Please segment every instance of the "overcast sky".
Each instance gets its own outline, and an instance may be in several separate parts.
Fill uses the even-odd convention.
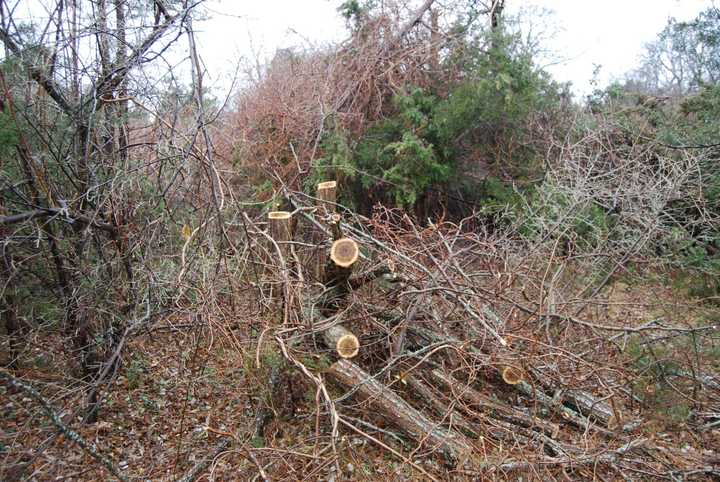
[[[536,27],[552,33],[545,45],[554,53],[547,61],[548,68],[559,81],[572,81],[576,94],[589,93],[595,64],[601,66],[598,81],[602,87],[635,67],[644,44],[655,39],[670,17],[686,20],[694,18],[698,13],[713,4],[713,0],[506,0],[508,11],[532,19],[538,10],[550,11]],[[214,86],[215,95],[224,96],[232,86],[231,80],[239,63],[254,59],[269,60],[278,48],[321,45],[342,40],[347,36],[343,20],[336,11],[342,0],[206,0],[203,5],[208,14],[208,20],[195,23],[200,54],[207,68],[206,85]],[[55,0],[20,0],[15,13],[18,21],[32,21],[42,25]],[[179,60],[187,55],[185,43],[180,43],[171,55]],[[190,68],[185,64],[180,70]]]
[[[530,11],[533,7],[548,9],[553,12],[549,19],[554,36],[548,46],[562,62],[548,67],[558,80],[573,82],[577,93],[586,93],[591,89],[590,82],[595,64],[602,65],[599,79],[602,86],[636,66],[643,43],[653,40],[671,16],[683,20],[691,19],[700,11],[713,4],[713,0],[507,0],[508,9],[513,13]],[[335,11],[341,0],[256,0],[250,1],[210,0],[206,5],[210,11],[211,19],[195,25],[201,32],[199,40],[202,55],[212,79],[218,87],[226,85],[239,58],[260,54],[260,58],[270,58],[277,48],[313,44],[322,44],[343,39],[346,34],[343,21]]]

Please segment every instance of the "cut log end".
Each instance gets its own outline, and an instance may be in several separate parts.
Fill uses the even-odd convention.
[[[355,335],[342,325],[336,325],[324,331],[324,337],[327,345],[332,348],[334,347],[339,357],[347,359],[355,357],[359,353],[360,344],[356,335]]]
[[[356,262],[359,256],[359,248],[357,244],[354,240],[347,238],[342,238],[335,241],[332,245],[330,255],[331,259],[335,265],[344,268],[348,268]]]
[[[326,181],[317,184],[317,189],[318,191],[330,189],[334,189],[338,186],[336,181]]]
[[[353,334],[348,334],[341,337],[337,340],[335,348],[338,354],[341,358],[349,359],[353,358],[358,354],[360,345],[357,337]]]
[[[286,211],[274,211],[268,213],[268,219],[278,219],[282,220],[291,218],[291,213]]]
[[[504,382],[510,385],[516,385],[523,381],[523,376],[522,371],[512,366],[507,366],[502,369],[501,375]]]

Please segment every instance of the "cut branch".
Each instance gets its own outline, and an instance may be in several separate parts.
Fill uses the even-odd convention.
[[[106,231],[113,233],[117,233],[117,227],[111,224],[99,222],[87,216],[79,214],[70,214],[67,210],[58,208],[43,208],[12,215],[0,217],[0,225],[9,225],[31,220],[44,217],[52,217],[57,216],[61,219],[71,224],[77,221],[94,227]]]
[[[359,255],[359,249],[356,242],[348,238],[341,238],[333,243],[330,252],[330,256],[335,265],[341,268],[348,268],[354,264],[357,260]]]
[[[360,345],[357,337],[342,325],[336,325],[324,331],[323,335],[326,342],[330,347],[334,347],[338,355],[342,358],[349,359],[354,357],[358,354]]]
[[[352,362],[343,359],[336,362],[328,369],[327,373],[334,381],[348,388],[355,388],[360,398],[368,400],[382,415],[414,439],[420,442],[424,442],[431,450],[437,450],[449,460],[458,465],[463,465],[468,459],[474,449],[469,440],[460,434],[443,428],[437,423],[430,420],[424,415]]]

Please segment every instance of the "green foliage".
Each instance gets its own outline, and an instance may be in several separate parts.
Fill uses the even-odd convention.
[[[322,138],[320,146],[324,155],[314,161],[311,173],[305,180],[305,190],[313,195],[315,188],[318,183],[328,180],[337,180],[341,186],[344,185],[346,180],[350,181],[355,179],[357,173],[353,153],[347,133],[337,128],[332,130]],[[341,191],[341,196],[340,201],[344,202],[353,201],[350,199],[343,199]]]
[[[522,209],[523,199],[530,191],[523,194],[511,183],[503,182],[500,178],[493,176],[489,176],[479,183],[460,184],[462,188],[466,191],[469,198],[477,198],[475,205],[479,212],[492,220],[496,224],[514,220]]]
[[[449,171],[449,166],[438,163],[432,146],[412,132],[404,132],[401,141],[388,144],[384,150],[394,156],[395,164],[383,172],[383,178],[393,186],[394,197],[396,205],[410,206],[415,203],[420,193],[433,184],[446,181]]]
[[[687,353],[695,353],[702,357],[717,357],[716,350],[713,346],[703,347],[696,336],[692,335],[685,337],[676,338],[670,343],[656,343],[648,342],[640,336],[635,335],[629,338],[626,350],[636,374],[632,384],[634,394],[644,402],[646,408],[652,410],[660,420],[669,425],[674,425],[686,422],[691,414],[691,408],[688,404],[688,399],[679,394],[678,390],[682,388],[689,390],[688,386],[683,385],[684,373],[692,373],[691,369],[687,367],[687,360],[682,357]]]
[[[330,367],[332,363],[329,357],[325,355],[320,355],[318,356],[308,356],[303,358],[303,364],[311,370],[318,372],[320,372]],[[311,390],[313,394],[313,400],[315,392]]]
[[[371,124],[358,138],[332,126],[321,142],[323,156],[315,161],[312,174],[306,181],[306,187],[314,186],[318,181],[334,178],[345,181],[339,184],[350,187],[343,195],[347,204],[366,207],[371,199],[410,209],[427,195],[430,190],[445,191],[450,182],[457,186],[465,186],[472,199],[477,201],[478,185],[467,185],[466,170],[488,165],[519,175],[526,175],[537,170],[540,157],[534,146],[529,142],[531,117],[551,110],[560,103],[560,87],[533,64],[531,56],[516,48],[517,38],[500,33],[493,40],[493,49],[489,54],[480,43],[467,42],[461,55],[448,58],[446,67],[463,70],[462,81],[439,87],[441,95],[432,88],[405,87],[405,92],[394,96],[385,117]],[[347,2],[342,6],[350,11],[359,6],[357,2]]]
[[[7,156],[11,154],[19,142],[18,130],[16,124],[7,111],[0,111],[0,155]]]
[[[445,102],[438,109],[438,135],[444,144],[452,147],[455,155],[462,155],[469,151],[473,151],[475,157],[481,157],[506,168],[513,167],[524,170],[537,154],[525,139],[531,134],[530,125],[531,117],[543,113],[548,114],[562,103],[562,87],[553,81],[548,74],[534,64],[531,52],[520,47],[521,41],[519,36],[495,32],[489,40],[485,37],[469,42],[461,58],[449,60],[459,63],[467,73],[464,81],[453,89]],[[491,46],[489,53],[485,47],[488,42]]]
[[[359,0],[346,0],[339,6],[337,10],[346,21],[354,21],[363,13],[363,9],[360,4]]]
[[[386,183],[389,196],[397,206],[411,207],[428,188],[435,187],[447,181],[452,169],[450,162],[443,157],[436,144],[436,128],[434,122],[434,110],[438,101],[434,96],[426,94],[422,89],[414,89],[408,94],[395,97],[393,103],[397,112],[395,116],[380,122],[371,128],[358,144],[356,152],[356,162],[361,174],[362,187],[371,188],[380,180]]]

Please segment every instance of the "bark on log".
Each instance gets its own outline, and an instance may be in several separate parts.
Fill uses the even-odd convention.
[[[529,383],[523,380],[518,383],[511,386],[524,395],[536,401],[549,410],[557,413],[563,418],[579,428],[585,430],[588,428],[592,428],[606,437],[613,436],[612,432],[597,424],[592,423],[590,419],[584,416],[551,397],[541,390],[537,390]],[[440,335],[429,330],[414,326],[411,330],[418,335],[423,338],[434,341],[442,341],[459,345],[464,345],[464,349],[480,356],[485,357],[487,356],[472,347],[466,346],[458,340],[452,337]]]
[[[322,182],[317,185],[316,196],[319,202],[318,204],[321,214],[331,214],[336,212],[337,189],[337,185],[336,181],[325,181],[327,182]]]
[[[562,399],[571,404],[581,413],[599,422],[612,429],[617,428],[622,422],[622,413],[615,414],[613,407],[607,403],[599,400],[591,394],[583,390],[568,389],[563,391]],[[558,386],[547,376],[537,369],[533,369],[531,374],[548,390],[558,389]]]
[[[483,434],[482,430],[477,426],[468,421],[464,416],[441,400],[433,391],[433,390],[418,378],[409,374],[405,380],[415,395],[426,403],[430,405],[438,416],[442,417],[445,425],[456,428],[469,437],[477,438]]]
[[[438,450],[446,459],[457,465],[464,465],[474,451],[474,447],[468,439],[460,434],[443,428],[437,423],[430,420],[424,415],[352,362],[343,359],[335,363],[328,369],[327,374],[336,382],[349,388],[357,388],[357,394],[363,399],[368,400],[379,413],[414,439],[424,443],[427,448],[432,451]]]
[[[374,281],[379,278],[388,276],[388,280],[393,281],[397,281],[395,270],[395,266],[392,260],[388,259],[381,262],[373,268],[358,275],[352,277],[349,281],[351,288],[355,290],[365,285]]]
[[[287,255],[289,246],[288,243],[291,239],[291,213],[286,211],[273,211],[268,214],[269,233],[273,240],[278,244],[285,262],[287,263],[288,259]],[[276,254],[273,249],[271,252],[271,256]]]
[[[613,436],[612,432],[598,425],[591,422],[590,419],[567,407],[560,402],[549,396],[540,390],[536,390],[528,382],[522,381],[515,385],[516,389],[530,398],[532,398],[550,410],[556,412],[564,418],[579,428],[585,430],[592,428],[596,430],[604,436]]]
[[[460,382],[453,377],[445,374],[440,370],[436,369],[429,372],[437,385],[447,387],[448,391],[455,396],[481,410],[487,414],[499,419],[528,428],[536,428],[551,436],[556,436],[559,431],[559,426],[550,422],[543,420],[504,404],[502,402],[493,400],[483,395],[471,387]]]

